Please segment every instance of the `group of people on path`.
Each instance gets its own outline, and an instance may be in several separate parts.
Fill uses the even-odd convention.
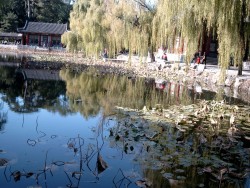
[[[195,64],[205,64],[206,66],[206,56],[205,51],[202,57],[200,52],[196,52],[194,55],[193,60],[192,58],[191,65],[192,63]]]
[[[203,56],[201,56],[201,52],[199,51],[200,52],[195,52],[193,57],[191,61],[191,64],[205,64],[206,66],[206,53],[204,52]],[[166,61],[168,60],[166,52],[161,46],[158,50],[158,55],[157,53],[158,58],[162,59]],[[101,56],[103,57],[104,61],[108,58],[108,53],[107,48],[105,48],[102,53]]]
[[[159,47],[161,48],[158,48],[158,52],[157,53],[156,58],[158,58],[162,59],[166,61],[168,60],[166,51],[163,47]]]

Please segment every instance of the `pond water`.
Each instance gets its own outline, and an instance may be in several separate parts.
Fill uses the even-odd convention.
[[[250,186],[248,177],[249,165],[249,151],[245,143],[238,139],[234,144],[230,142],[232,151],[228,152],[224,149],[211,148],[198,143],[202,134],[197,134],[195,129],[184,133],[171,124],[160,121],[151,121],[137,115],[135,111],[126,109],[142,109],[146,106],[151,109],[160,104],[164,109],[170,109],[175,105],[178,110],[182,106],[187,106],[198,103],[202,99],[211,100],[224,99],[232,105],[237,104],[249,108],[245,103],[233,98],[225,98],[210,92],[197,93],[182,85],[167,83],[162,87],[157,87],[152,80],[129,78],[125,76],[101,75],[92,70],[88,72],[77,74],[67,69],[58,71],[49,70],[42,73],[37,70],[30,70],[14,67],[0,66],[0,73],[0,167],[0,177],[1,187],[129,187],[151,187],[155,188],[166,187],[243,187],[247,188]],[[225,132],[221,131],[216,137],[216,141],[220,140],[227,147],[229,142],[225,138]],[[209,139],[213,141],[216,135],[212,135]],[[248,129],[245,129],[248,137]]]

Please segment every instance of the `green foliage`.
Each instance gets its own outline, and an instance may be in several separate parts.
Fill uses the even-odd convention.
[[[1,22],[1,26],[0,30],[7,32],[11,32],[16,30],[18,22],[17,21],[17,17],[14,13],[10,12],[8,13],[6,13],[8,14],[3,16],[3,20]]]
[[[181,0],[177,2],[169,0],[160,1],[154,21],[155,41],[158,45],[167,40],[168,41],[177,36],[180,36],[187,41],[187,54],[189,58],[197,49],[198,51],[199,39],[206,37],[204,36],[215,31],[219,44],[219,64],[223,71],[227,69],[229,63],[230,55],[233,55],[238,65],[241,64],[246,41],[249,37],[249,30],[247,32],[245,19],[249,13],[249,7],[250,1],[248,0],[237,1],[231,0],[227,1],[211,0],[200,1],[196,0]],[[161,19],[163,17],[166,19]]]
[[[0,2],[0,29],[1,31],[12,32],[16,32],[18,26],[19,27],[23,27],[27,19],[34,21],[48,22],[57,23],[67,23],[69,18],[69,14],[72,7],[72,5],[69,5],[65,4],[60,0],[53,0],[47,1],[41,0],[11,0],[2,2]],[[29,1],[29,7],[28,5],[28,1]],[[30,15],[29,19],[28,15]]]
[[[23,3],[16,0],[12,0],[8,1],[3,2],[5,3],[0,4],[0,30],[2,31],[9,32],[7,31],[16,32],[17,28],[18,27],[22,27],[25,22],[25,10],[24,5]]]
[[[37,0],[35,3],[31,4],[31,19],[37,21],[55,23],[67,23],[68,21],[70,11],[72,6],[64,4],[61,0],[46,1],[42,0]]]
[[[246,48],[247,40],[249,40],[249,23],[244,21],[249,15],[250,5],[250,0],[243,0],[239,1],[231,0],[227,1],[213,0],[206,0],[202,1],[196,0],[180,0],[176,1],[168,0],[159,0],[156,4],[156,9],[151,8],[155,6],[149,6],[143,1],[126,1],[122,0],[118,1],[78,0],[74,7],[70,17],[70,29],[79,37],[81,44],[80,49],[83,50],[88,54],[97,54],[99,50],[104,47],[108,47],[110,54],[114,55],[123,48],[127,49],[131,52],[141,55],[146,55],[149,49],[156,50],[159,46],[163,45],[173,50],[176,39],[179,38],[182,46],[184,41],[187,47],[187,61],[189,61],[196,50],[201,50],[202,42],[205,36],[211,34],[218,40],[219,46],[218,50],[219,54],[219,65],[224,71],[228,67],[229,57],[234,56],[236,64],[242,65],[242,58]]]
[[[78,49],[78,45],[80,44],[79,36],[78,36],[74,33],[70,31],[68,32],[66,32],[62,37],[62,42],[63,44],[67,44],[67,49],[72,52],[74,52]]]
[[[142,55],[146,55],[148,51],[148,47],[151,46],[151,23],[153,16],[153,11],[148,11],[151,7],[146,8],[133,1],[120,1],[112,2],[114,1],[91,0],[78,0],[74,5],[73,10],[70,16],[70,30],[77,35],[81,43],[80,50],[82,50],[88,55],[97,56],[102,49],[107,48],[111,57],[118,53],[121,49],[130,49],[130,51]],[[147,5],[142,3],[143,5]]]
[[[102,0],[88,1],[90,0],[79,0],[74,4],[73,9],[70,15],[70,28],[72,32],[66,33],[63,37],[63,41],[65,41],[70,51],[74,51],[76,49],[80,49],[78,50],[84,49],[84,52],[89,55],[93,55],[97,56],[102,49],[104,48],[106,39],[105,38],[105,29],[100,22],[105,18],[103,18],[104,14],[104,5]]]

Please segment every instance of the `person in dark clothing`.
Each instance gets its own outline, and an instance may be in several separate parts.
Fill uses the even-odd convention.
[[[195,52],[194,57],[196,58],[200,56],[200,52]]]
[[[103,54],[103,58],[108,58],[108,53],[106,48],[105,47]]]
[[[190,63],[193,64],[197,63],[196,62],[196,60],[198,56],[198,52],[194,53],[193,57]]]

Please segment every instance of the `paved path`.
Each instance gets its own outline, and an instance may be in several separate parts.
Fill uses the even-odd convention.
[[[213,71],[218,71],[219,69],[218,65],[218,61],[217,58],[213,58],[209,57],[207,59],[206,69],[215,70]],[[230,66],[231,67],[227,70],[227,74],[237,76],[238,74],[238,67]],[[250,70],[243,70],[242,74],[243,75],[239,77],[246,77],[250,79]]]

